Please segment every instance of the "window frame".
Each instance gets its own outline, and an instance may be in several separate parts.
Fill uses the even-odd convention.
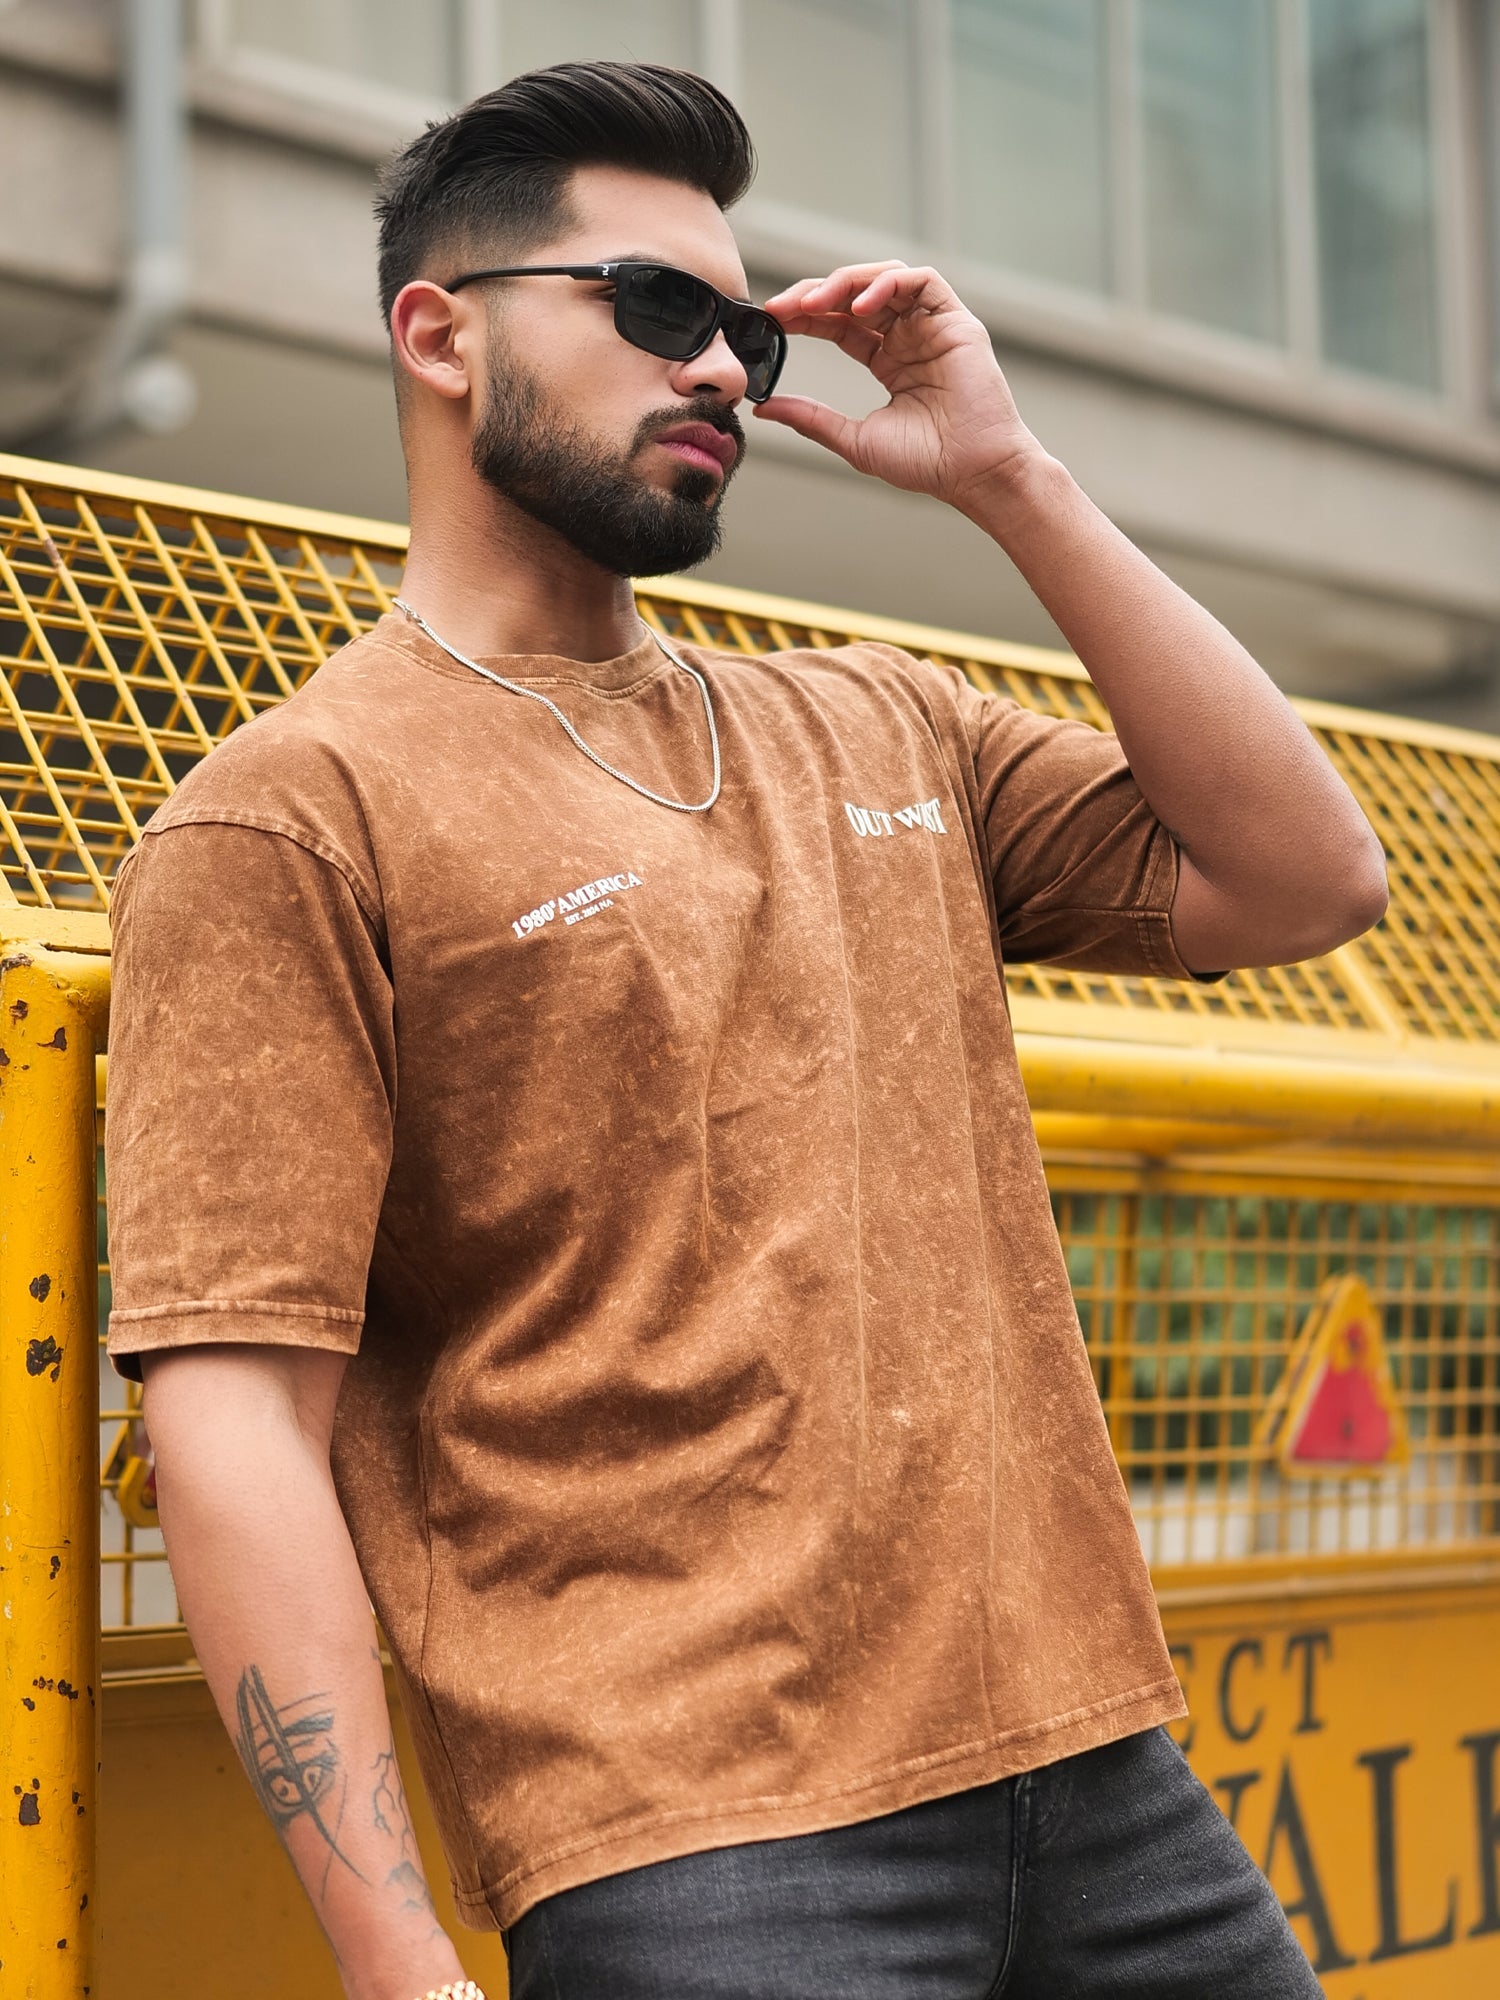
[[[1500,0],[1428,0],[1440,388],[1425,390],[1341,366],[1321,353],[1306,0],[1274,0],[1284,339],[1265,342],[1161,312],[1147,303],[1141,101],[1135,82],[1139,0],[1106,0],[1107,236],[1113,290],[1098,295],[983,261],[963,252],[956,241],[949,0],[910,0],[916,236],[881,233],[810,206],[750,194],[736,216],[746,256],[781,275],[882,255],[938,264],[995,332],[1193,392],[1327,423],[1344,432],[1475,442],[1490,461],[1500,440],[1500,104],[1490,105],[1494,135],[1484,134],[1482,92],[1473,84],[1486,62],[1500,89],[1500,22]],[[400,135],[452,108],[450,103],[234,43],[229,0],[195,0],[196,47],[207,72],[269,92],[337,108]],[[734,98],[742,81],[741,47],[752,17],[751,0],[695,0],[696,64]],[[459,0],[459,77],[467,97],[503,74],[505,0]]]
[[[448,114],[454,107],[450,98],[406,91],[347,70],[306,61],[237,42],[232,25],[233,0],[196,0],[191,19],[194,54],[207,73],[216,80],[245,85],[299,102],[326,105],[398,132]],[[463,32],[458,65],[465,86],[474,73],[467,29],[475,0],[461,0]]]

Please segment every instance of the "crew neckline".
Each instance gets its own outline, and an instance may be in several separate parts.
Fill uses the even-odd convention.
[[[612,659],[589,663],[558,654],[474,654],[476,663],[524,686],[571,684],[598,692],[624,693],[673,664],[648,629],[634,648]],[[428,671],[466,682],[478,679],[469,668],[449,656],[401,612],[393,610],[381,615],[370,635],[394,647]]]

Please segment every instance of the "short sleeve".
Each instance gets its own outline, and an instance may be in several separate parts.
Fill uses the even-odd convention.
[[[961,702],[977,783],[980,816],[994,889],[1002,951],[1009,962],[1040,961],[1071,969],[1197,979],[1178,955],[1169,920],[1178,877],[1178,849],[1172,834],[1155,816],[1129,770],[1117,738],[1082,721],[1041,715],[1006,697],[983,694],[964,684]]]
[[[151,829],[122,867],[114,898],[112,984],[106,1112],[106,1176],[113,1306],[107,1346],[120,1372],[138,1380],[142,1351],[211,1341],[298,1345],[352,1352],[359,1346],[367,1274],[390,1162],[395,1079],[392,997],[376,921],[343,868],[281,832],[218,820],[193,820]]]

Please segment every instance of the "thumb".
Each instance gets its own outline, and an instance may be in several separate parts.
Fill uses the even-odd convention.
[[[780,424],[852,462],[859,428],[857,421],[813,399],[799,396],[775,396],[753,407],[756,417]]]

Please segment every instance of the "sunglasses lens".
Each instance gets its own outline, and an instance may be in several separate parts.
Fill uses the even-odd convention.
[[[646,266],[628,273],[617,314],[617,324],[626,337],[644,350],[664,358],[679,359],[688,357],[700,350],[714,321],[717,300],[712,288],[692,275],[668,268]]]
[[[752,402],[764,401],[773,391],[785,354],[785,338],[777,322],[768,314],[756,309],[746,309],[727,317],[725,330],[731,350],[747,371],[746,396]]]

